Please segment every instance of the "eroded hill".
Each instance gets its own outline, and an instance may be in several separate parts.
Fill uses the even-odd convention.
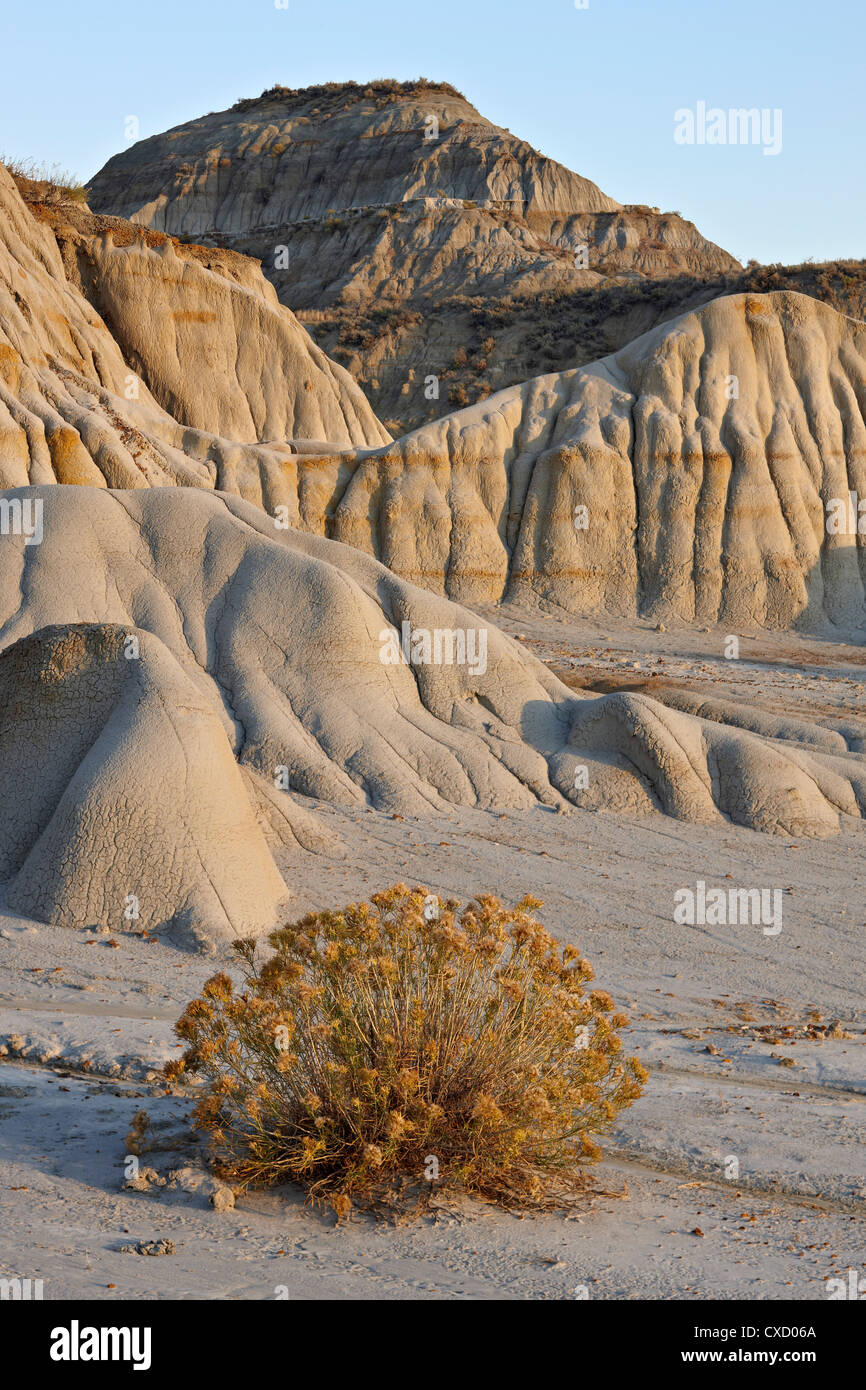
[[[653,330],[624,349],[584,368],[538,377],[423,427],[380,451],[362,458],[324,519],[334,537],[369,551],[402,575],[467,603],[520,599],[579,614],[645,615],[672,621],[818,630],[828,623],[862,631],[866,621],[866,505],[851,519],[851,502],[866,504],[866,326],[806,296],[787,293],[726,296]],[[316,525],[309,510],[298,513],[303,524]]]
[[[561,296],[618,282],[686,276],[709,277],[740,271],[739,264],[678,214],[642,206],[623,206],[591,183],[489,121],[448,84],[376,82],[365,88],[351,83],[296,90],[277,88],[138,143],[111,159],[89,185],[93,207],[175,235],[212,240],[257,257],[279,295],[360,381],[379,415],[400,432],[456,403],[530,375],[529,351],[478,351],[470,371],[459,355],[473,347],[471,309],[518,301],[530,305],[540,296]],[[443,385],[439,403],[425,395],[425,379],[434,374]]]
[[[865,626],[866,534],[827,526],[832,505],[866,498],[866,354],[864,325],[807,296],[783,292],[719,297],[588,366],[533,378],[429,423],[392,444],[351,378],[318,350],[248,259],[223,249],[182,245],[168,236],[76,209],[25,202],[0,168],[0,481],[7,486],[55,481],[128,488],[179,484],[234,492],[302,530],[341,540],[370,553],[407,579],[462,601],[488,604],[515,597],[577,613],[641,614],[674,621],[819,630],[828,623],[852,630]]]
[[[362,806],[422,817],[460,805],[495,812],[541,804],[723,825],[727,820],[765,832],[824,837],[866,814],[866,760],[845,728],[770,725],[761,733],[745,730],[714,708],[705,719],[634,693],[593,696],[569,690],[517,642],[464,608],[401,579],[358,550],[297,531],[278,532],[263,511],[239,499],[192,488],[123,491],[56,486],[28,490],[43,510],[41,543],[8,533],[0,546],[0,878],[11,910],[62,925],[121,922],[133,904],[139,930],[170,933],[184,946],[254,933],[275,924],[292,890],[276,866],[281,844],[333,849],[333,834],[316,815],[316,803]],[[23,496],[5,492],[4,506]]]
[[[0,482],[5,486],[53,481],[128,487],[173,484],[226,487],[261,499],[280,501],[283,478],[304,443],[375,446],[389,439],[351,376],[322,352],[262,277],[255,263],[239,256],[191,248],[112,219],[97,219],[78,204],[25,203],[7,170],[0,165]]]

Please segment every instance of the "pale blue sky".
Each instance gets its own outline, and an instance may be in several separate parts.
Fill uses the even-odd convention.
[[[0,26],[0,151],[59,163],[87,179],[124,143],[124,117],[138,115],[142,137],[255,94],[275,83],[296,87],[328,80],[426,77],[451,81],[487,116],[598,184],[614,198],[679,210],[711,238],[742,259],[793,261],[866,256],[863,133],[866,128],[865,20],[862,0],[597,0],[581,11],[572,0],[292,0],[282,10],[271,0],[81,0],[14,6],[5,0]],[[676,145],[674,112],[702,101],[709,107],[782,108],[782,153],[765,157],[760,146]]]

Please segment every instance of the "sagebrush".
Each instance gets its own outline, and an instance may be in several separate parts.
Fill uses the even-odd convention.
[[[582,1184],[581,1166],[598,1155],[594,1140],[640,1093],[646,1074],[636,1059],[623,1057],[619,1032],[627,1023],[605,992],[587,989],[593,969],[574,947],[560,948],[534,915],[541,904],[528,896],[512,909],[483,894],[462,908],[454,901],[441,903],[424,889],[399,885],[340,911],[315,912],[269,935],[274,954],[260,963],[254,940],[236,943],[245,970],[240,992],[224,972],[212,977],[175,1026],[188,1050],[167,1069],[171,1079],[196,1071],[207,1081],[195,1121],[212,1135],[219,1174],[238,1187],[296,1181],[318,1200],[381,1199],[412,1188],[423,1194],[436,1179],[449,1188],[516,1206],[564,1200]]]

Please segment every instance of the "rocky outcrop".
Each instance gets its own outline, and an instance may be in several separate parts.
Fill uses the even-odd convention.
[[[0,482],[4,486],[53,481],[128,487],[175,484],[232,488],[267,504],[280,501],[302,441],[330,442],[339,447],[383,443],[389,439],[350,376],[319,350],[251,264],[239,257],[208,264],[209,257],[124,226],[89,226],[87,212],[26,206],[7,171],[0,165]]]
[[[643,206],[622,206],[596,186],[486,119],[454,89],[442,84],[380,82],[365,88],[346,83],[296,91],[280,88],[144,140],[113,157],[89,184],[93,207],[175,235],[214,240],[260,259],[282,302],[300,314],[329,352],[340,353],[378,410],[406,428],[442,411],[412,383],[452,372],[451,386],[495,387],[527,376],[526,351],[487,355],[474,384],[453,358],[471,343],[469,304],[532,303],[541,294],[563,295],[623,277],[711,276],[741,269],[733,257],[708,241],[682,216]]]
[[[312,817],[309,799],[418,815],[459,805],[494,810],[545,805],[673,816],[702,823],[733,822],[769,832],[825,837],[866,812],[866,761],[839,730],[804,739],[802,729],[773,724],[768,738],[726,723],[716,708],[704,719],[633,693],[597,697],[571,692],[517,643],[473,613],[401,579],[358,550],[297,531],[279,531],[261,510],[237,498],[193,489],[114,491],[52,486],[26,491],[42,508],[41,542],[6,533],[0,547],[0,876],[13,909],[59,924],[130,922],[189,944],[258,931],[275,920],[287,891],[274,864],[281,842],[319,848],[328,838]],[[0,494],[2,507],[24,497],[21,492]]]
[[[687,622],[723,622],[738,627],[862,628],[866,622],[866,516],[849,530],[849,494],[866,501],[866,327],[803,295],[783,294],[725,297],[650,332],[620,352],[583,369],[534,379],[424,427],[383,450],[360,459],[332,512],[331,534],[375,555],[398,573],[466,603],[488,603],[514,597],[581,614],[643,615]],[[843,529],[833,504],[844,503]]]

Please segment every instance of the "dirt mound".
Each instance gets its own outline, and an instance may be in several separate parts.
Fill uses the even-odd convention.
[[[195,687],[157,637],[129,626],[77,624],[41,628],[0,654],[0,880],[7,884],[6,904],[28,917],[80,927],[95,923],[122,928],[170,929],[180,941],[213,940],[249,922],[252,931],[267,929],[287,895],[244,787],[243,779],[214,706]]]

